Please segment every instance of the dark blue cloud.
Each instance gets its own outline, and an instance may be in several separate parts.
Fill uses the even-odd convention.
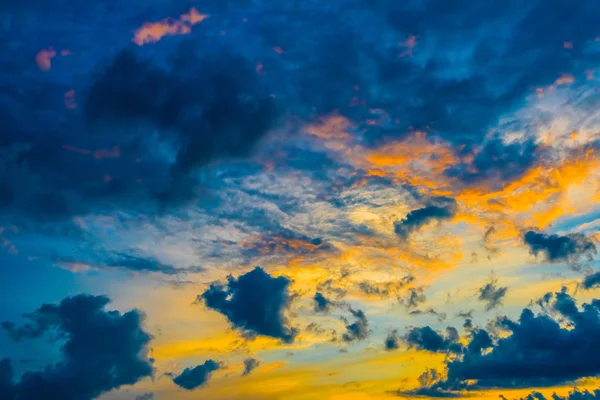
[[[384,347],[386,351],[390,351],[398,349],[400,344],[400,340],[401,340],[396,330],[394,330],[388,334],[384,342]]]
[[[406,241],[410,235],[426,224],[434,220],[442,220],[451,219],[456,214],[457,208],[456,200],[445,197],[437,197],[432,199],[431,200],[431,204],[423,208],[417,209],[410,212],[401,220],[394,222],[394,231],[398,237]]]
[[[242,56],[218,51],[211,55],[199,55],[195,45],[180,46],[167,57],[167,63],[145,58],[131,48],[119,52],[112,61],[100,65],[94,74],[83,81],[77,91],[79,101],[78,108],[67,114],[60,100],[68,89],[59,85],[46,87],[41,95],[33,93],[34,87],[21,88],[24,93],[45,98],[59,98],[58,102],[37,107],[35,115],[21,115],[16,106],[9,108],[0,118],[23,132],[14,135],[1,146],[0,186],[4,187],[0,211],[18,217],[40,221],[55,221],[91,212],[127,209],[150,212],[193,199],[203,185],[192,172],[216,161],[244,158],[249,155],[278,119],[279,113],[269,92],[259,80],[252,64]]]
[[[501,138],[495,137],[477,148],[467,151],[463,149],[462,156],[472,158],[472,162],[464,163],[460,163],[449,168],[445,173],[449,176],[454,176],[459,178],[464,182],[468,184],[474,184],[482,180],[501,183],[509,182],[519,177],[538,161],[540,160],[540,155],[537,146],[533,140],[527,140],[523,142],[517,142],[505,143]]]
[[[532,254],[536,256],[543,254],[549,262],[576,262],[582,257],[592,258],[597,252],[595,244],[588,239],[584,234],[578,233],[568,234],[563,236],[555,234],[547,234],[531,231],[527,231],[524,236],[524,243],[529,247]]]
[[[554,393],[551,398],[553,400],[595,400],[600,399],[600,388],[592,391],[585,390],[581,391],[576,389],[568,393],[569,394],[565,396],[560,396]],[[534,391],[525,397],[519,400],[545,400],[547,399],[543,394]],[[503,395],[499,396],[505,400],[507,399]]]
[[[153,372],[152,360],[148,358],[148,344],[152,337],[142,329],[144,315],[135,309],[122,314],[117,311],[104,311],[109,299],[103,296],[78,295],[64,299],[59,305],[44,304],[33,313],[25,315],[31,322],[20,327],[10,323],[4,323],[3,327],[9,332],[14,339],[35,339],[49,332],[65,342],[61,347],[63,359],[56,364],[47,366],[43,371],[28,371],[17,381],[13,382],[10,362],[6,360],[0,362],[0,387],[1,393],[12,392],[13,397],[2,397],[3,399],[30,400],[41,398],[83,400],[96,398],[101,394],[125,385],[131,385],[143,378],[152,376]]]
[[[222,367],[221,363],[208,359],[204,363],[192,368],[186,368],[180,375],[173,377],[173,382],[177,385],[187,390],[193,390],[206,384],[210,378],[212,373]]]
[[[560,292],[548,293],[538,302],[542,307],[542,312],[536,315],[528,307],[523,310],[518,321],[514,321],[505,316],[495,322],[496,327],[508,333],[508,335],[495,336],[482,329],[473,330],[469,341],[455,357],[446,361],[447,379],[429,385],[428,390],[437,391],[441,393],[492,388],[500,388],[553,386],[573,382],[581,378],[597,376],[600,372],[600,359],[595,339],[600,332],[600,300],[595,299],[579,308],[573,298],[564,289]],[[420,347],[425,348],[425,342],[431,351],[446,351],[438,335],[430,334],[431,339],[418,341]],[[477,381],[473,385],[470,381]]]
[[[225,315],[234,328],[238,328],[247,336],[264,335],[280,339],[284,342],[289,343],[293,342],[298,330],[289,326],[284,314],[293,297],[289,292],[290,280],[282,276],[275,278],[268,274],[261,267],[257,267],[251,271],[236,278],[229,275],[226,283],[212,283],[207,291],[198,296],[198,300],[204,302],[208,308],[215,310]]]
[[[411,347],[432,352],[446,352],[455,353],[460,351],[462,347],[458,341],[459,337],[457,330],[454,328],[448,327],[445,336],[428,326],[418,328],[411,328],[402,339]]]
[[[487,283],[482,287],[478,289],[479,293],[478,300],[482,302],[486,303],[485,308],[486,311],[489,311],[501,305],[502,301],[506,294],[508,289],[507,287],[498,287],[496,279],[491,279],[491,281]]]
[[[242,376],[246,376],[248,375],[255,369],[260,365],[260,361],[254,358],[249,358],[244,360],[244,372],[243,370]]]
[[[342,335],[342,341],[347,342],[359,341],[367,338],[369,334],[368,326],[369,324],[368,320],[365,314],[362,310],[355,310],[350,307],[350,313],[356,318],[354,322],[350,324],[345,318],[341,319],[346,323],[346,331]]]
[[[333,304],[331,300],[327,299],[322,293],[318,292],[314,295],[313,299],[314,301],[314,308],[315,312],[321,312],[325,313],[329,311],[332,305]]]
[[[583,279],[582,284],[581,284],[584,289],[589,289],[594,288],[600,286],[600,272],[596,272],[585,276]]]

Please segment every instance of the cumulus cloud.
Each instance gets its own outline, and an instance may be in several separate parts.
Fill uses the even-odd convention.
[[[600,272],[596,272],[596,273],[589,274],[584,277],[582,282],[581,285],[586,290],[600,286]]]
[[[290,280],[282,276],[274,278],[259,267],[257,267],[251,271],[236,278],[229,275],[226,283],[212,283],[208,289],[198,297],[197,301],[203,301],[207,307],[225,315],[234,328],[240,329],[246,337],[261,335],[277,338],[287,343],[292,343],[299,330],[290,326],[284,314],[293,298],[289,291]]]
[[[551,398],[553,400],[593,400],[600,399],[600,388],[592,391],[586,390],[581,390],[575,389],[570,392],[565,396],[560,396],[554,393]],[[546,400],[547,398],[542,394],[538,392],[534,391],[528,395],[524,398],[518,400]],[[505,400],[507,399],[501,395],[501,397]]]
[[[204,363],[192,368],[186,368],[181,374],[174,377],[173,382],[184,389],[191,391],[207,384],[213,372],[223,367],[222,364],[213,360],[208,359]]]
[[[458,341],[459,337],[458,332],[455,328],[449,327],[444,335],[434,330],[428,326],[419,328],[415,327],[410,329],[403,338],[406,343],[411,347],[432,352],[445,352],[456,353],[460,351],[462,347]]]
[[[577,262],[580,258],[584,257],[591,259],[597,252],[595,244],[588,239],[584,234],[576,233],[564,235],[550,234],[546,234],[533,231],[527,231],[523,238],[525,243],[529,248],[532,255],[537,256],[541,254],[550,262]]]
[[[13,381],[11,363],[7,360],[0,361],[0,393],[8,393],[3,399],[55,398],[66,399],[93,399],[108,391],[127,385],[131,385],[143,378],[152,376],[153,372],[152,360],[148,358],[148,345],[152,337],[142,329],[144,315],[136,309],[122,314],[117,311],[104,311],[105,306],[109,303],[109,298],[102,296],[79,295],[64,299],[58,305],[44,304],[34,312],[24,316],[32,322],[20,326],[4,322],[3,326],[15,340],[39,338],[47,333],[57,333],[65,342],[61,348],[62,356],[61,361],[40,371],[28,371],[17,381]]]
[[[480,390],[490,388],[514,388],[551,386],[569,383],[581,378],[597,376],[600,372],[600,364],[596,355],[595,337],[600,331],[600,300],[595,299],[580,308],[564,288],[561,292],[548,293],[538,302],[542,307],[542,311],[536,315],[530,308],[524,308],[517,322],[505,316],[497,320],[493,325],[505,333],[497,336],[483,329],[474,329],[470,331],[470,338],[466,346],[461,346],[460,351],[454,351],[456,356],[446,360],[447,377],[425,388],[430,391],[438,392],[442,395],[463,390]],[[446,342],[441,335],[426,328],[416,328],[419,334],[412,334],[411,330],[407,336],[416,347],[431,351],[447,352]]]

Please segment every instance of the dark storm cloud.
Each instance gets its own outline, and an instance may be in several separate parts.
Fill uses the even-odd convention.
[[[249,358],[244,360],[244,372],[243,370],[242,376],[246,376],[248,375],[255,369],[260,365],[260,361],[254,358]]]
[[[584,234],[578,233],[566,234],[568,235],[546,234],[532,231],[528,231],[524,236],[524,242],[529,248],[531,253],[536,256],[542,253],[549,262],[577,262],[580,258],[585,257],[591,259],[597,252],[595,244],[588,239]]]
[[[600,360],[595,340],[600,331],[600,300],[595,299],[579,308],[573,298],[564,289],[560,292],[546,294],[538,303],[542,306],[542,312],[536,315],[528,307],[523,310],[518,321],[514,321],[505,316],[495,322],[496,327],[509,334],[496,337],[484,329],[471,330],[469,343],[461,349],[457,357],[446,361],[447,378],[432,385],[428,389],[443,392],[470,389],[479,390],[489,388],[513,388],[551,386],[569,383],[581,378],[597,376],[600,372]],[[439,335],[430,335],[434,340],[418,342],[421,343],[440,343]],[[466,384],[472,380],[477,380],[476,384]],[[431,345],[431,349],[444,347]]]
[[[365,339],[369,334],[368,326],[369,322],[365,314],[362,310],[355,310],[350,307],[350,313],[356,318],[354,322],[350,323],[344,317],[342,319],[346,325],[346,331],[342,335],[342,341],[347,342],[359,341]]]
[[[588,289],[595,288],[599,286],[600,286],[600,272],[596,272],[585,276],[582,281],[581,285],[584,289]]]
[[[13,398],[8,395],[1,398],[21,400],[44,398],[59,399],[90,400],[104,393],[125,385],[131,385],[143,378],[153,376],[152,360],[148,358],[147,346],[152,337],[142,329],[144,316],[139,311],[133,310],[122,314],[116,311],[105,311],[104,307],[108,304],[109,298],[102,296],[80,295],[63,299],[59,305],[44,304],[33,313],[25,315],[31,322],[20,327],[10,323],[4,323],[3,327],[16,339],[33,339],[48,333],[66,341],[61,348],[63,358],[59,363],[49,366],[42,371],[28,371],[17,381],[13,383],[10,362],[6,360],[0,362],[0,393],[12,393]]]
[[[192,368],[187,368],[179,375],[173,378],[174,383],[182,388],[190,391],[207,384],[213,372],[223,367],[222,364],[213,360],[208,359],[204,363]]]
[[[506,294],[508,289],[507,287],[498,287],[497,280],[492,278],[491,280],[482,287],[478,289],[479,293],[478,300],[485,303],[485,310],[490,311],[495,308],[501,305],[502,301]]]
[[[426,207],[414,210],[408,213],[402,220],[394,222],[394,231],[398,237],[406,241],[412,233],[418,230],[424,225],[435,220],[441,221],[442,220],[451,219],[456,214],[457,208],[457,204],[454,199],[445,197],[434,197]]]
[[[316,312],[320,312],[327,313],[330,309],[332,305],[333,304],[331,300],[327,299],[322,293],[318,292],[316,292],[313,298],[314,304],[314,311]]]
[[[13,135],[0,146],[0,186],[4,187],[0,201],[1,211],[41,221],[55,221],[90,212],[118,209],[154,210],[157,205],[163,206],[189,200],[197,194],[202,183],[191,172],[216,161],[243,158],[250,154],[279,117],[273,100],[257,75],[252,64],[241,56],[221,52],[199,56],[194,46],[182,46],[170,54],[163,66],[141,58],[131,49],[123,50],[108,64],[99,66],[91,82],[77,91],[79,102],[77,109],[66,112],[59,102],[34,108],[30,115],[21,115],[17,100],[1,117],[0,122],[17,126],[24,134]],[[49,86],[39,97],[61,99],[66,88]],[[20,90],[34,96],[35,88],[25,87]]]
[[[293,297],[289,292],[290,280],[282,276],[275,278],[268,274],[261,267],[257,267],[251,271],[236,278],[230,275],[227,278],[227,283],[212,283],[208,289],[198,297],[198,301],[203,301],[208,308],[215,310],[225,315],[234,328],[240,329],[245,336],[252,337],[256,335],[264,335],[280,339],[284,342],[289,343],[293,342],[298,330],[290,326],[284,314]]]

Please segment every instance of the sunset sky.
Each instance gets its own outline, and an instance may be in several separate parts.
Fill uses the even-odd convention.
[[[309,399],[361,400],[422,398],[531,399],[600,399],[600,129],[600,3],[596,0],[333,0],[80,1],[8,0],[0,8],[0,400]]]

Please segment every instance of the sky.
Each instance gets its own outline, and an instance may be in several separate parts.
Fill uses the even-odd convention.
[[[600,400],[600,265],[597,254],[600,243],[600,4],[594,0],[530,0],[340,0],[328,2],[310,0],[90,1],[10,1],[0,4],[0,394],[1,400],[328,399],[362,400],[428,398]]]

